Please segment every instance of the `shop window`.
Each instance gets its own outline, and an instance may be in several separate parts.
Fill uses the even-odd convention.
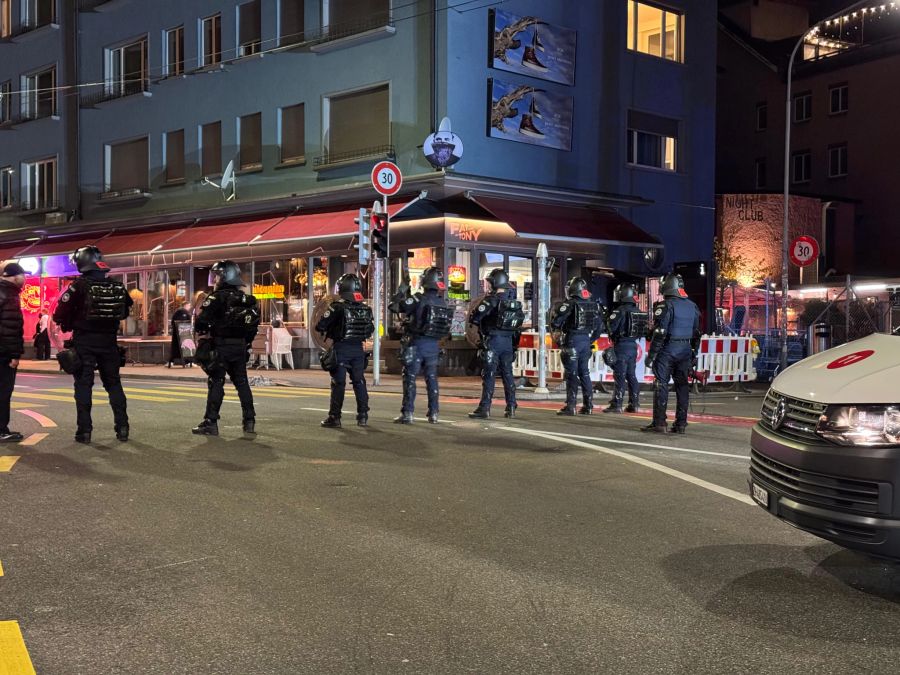
[[[478,281],[473,283],[473,288],[477,289],[477,296],[487,292],[491,289],[485,280],[493,269],[500,268],[504,268],[505,263],[504,254],[491,252],[481,252],[479,256],[479,264]]]
[[[281,164],[300,163],[305,160],[305,107],[303,103],[279,109],[278,141],[280,152],[280,160]]]
[[[528,257],[509,255],[508,270],[511,284],[515,290],[515,298],[522,302],[525,315],[524,327],[530,327],[532,323],[532,309],[534,297],[533,268],[532,259]]]
[[[184,129],[164,133],[163,154],[163,160],[165,168],[165,179],[166,183],[174,183],[183,182],[185,178],[185,160],[184,137]]]
[[[221,174],[222,169],[221,124],[222,123],[218,121],[202,125],[200,130],[201,142],[200,152],[201,158],[201,169],[202,175],[206,177]]]
[[[630,110],[628,114],[627,145],[627,160],[629,164],[661,169],[673,172],[677,170],[677,147],[679,132],[679,124],[676,120],[638,111]]]
[[[262,323],[269,324],[278,321],[284,322],[288,317],[287,307],[288,303],[289,288],[290,264],[284,260],[258,261],[254,263],[253,294],[259,302]]]
[[[408,271],[410,276],[411,286],[411,291],[414,293],[422,290],[419,286],[421,276],[424,270],[432,266],[436,265],[436,249],[427,246],[427,248],[413,249],[409,251],[411,255],[408,260]]]
[[[145,37],[120,47],[106,50],[106,89],[108,94],[112,96],[125,96],[135,94],[146,90],[149,85],[148,45]]]
[[[106,146],[106,179],[105,184],[106,192],[117,192],[131,190],[149,190],[149,148],[148,137],[142,138]]]
[[[125,285],[127,291],[133,302],[129,315],[124,321],[123,334],[128,337],[141,336],[144,334],[144,319],[145,297],[141,272],[125,273],[121,279]]]
[[[289,323],[298,324],[302,327],[307,327],[308,305],[308,286],[309,282],[308,273],[309,266],[307,258],[292,258],[289,263],[289,286],[286,307],[286,318]]]
[[[11,12],[12,0],[0,0],[0,39],[10,37],[12,30],[12,19]]]
[[[844,113],[848,111],[849,102],[848,98],[849,94],[849,87],[845,84],[833,86],[829,88],[829,99],[830,103],[829,110],[830,114],[834,115]]]
[[[238,56],[243,57],[257,54],[261,48],[261,9],[260,0],[252,0],[238,6]]]
[[[302,42],[304,38],[304,32],[305,28],[304,19],[304,0],[279,0],[278,26],[279,44],[281,46],[295,44]]]
[[[390,18],[390,0],[323,0],[323,25],[330,27],[329,33],[343,33],[350,34],[389,24]]]
[[[11,208],[13,201],[13,177],[14,175],[12,167],[0,167],[0,209]]]
[[[220,63],[222,59],[221,40],[221,15],[217,14],[201,20],[200,36],[201,52],[201,67],[207,67]]]
[[[11,93],[12,89],[12,84],[10,80],[4,82],[0,82],[0,125],[10,122],[12,119]]]
[[[793,183],[800,183],[809,182],[811,178],[811,153],[807,151],[794,152],[791,159],[791,177]]]
[[[766,103],[759,103],[756,107],[756,131],[765,131],[768,127],[768,108]]]
[[[22,181],[22,193],[24,197],[24,209],[29,210],[39,210],[57,208],[57,161],[55,157],[34,162],[23,164]]]
[[[241,170],[254,170],[262,168],[261,112],[240,117],[238,121],[238,133],[240,141],[239,158],[239,165]]]
[[[168,334],[172,334],[173,327],[171,324],[174,313],[178,310],[184,307],[189,312],[193,312],[193,305],[190,304],[188,268],[176,268],[167,270],[167,290],[165,303],[166,307],[166,313],[165,318]]]
[[[389,87],[385,84],[372,88],[334,96],[325,99],[325,145],[328,154],[333,160],[342,157],[353,158],[385,151],[390,144]],[[359,111],[366,111],[363,116]]]
[[[328,265],[329,261],[327,257],[316,257],[311,259],[312,265],[313,295],[312,302],[314,306],[331,292],[329,284]]]
[[[146,296],[147,314],[146,323],[147,329],[145,335],[151,337],[167,335],[167,309],[168,282],[166,270],[144,272],[147,276],[146,287]]]
[[[828,174],[829,178],[845,177],[848,173],[848,155],[846,143],[829,147],[828,152],[828,157],[829,163]]]
[[[807,92],[794,96],[793,101],[793,121],[796,123],[808,121],[812,118],[812,97],[811,93]]]
[[[57,115],[57,98],[55,93],[56,83],[56,66],[22,77],[22,86],[24,93],[22,97],[22,116],[26,119],[38,119]]]
[[[44,26],[56,22],[56,0],[26,0],[23,4],[23,23],[30,28],[34,28]]]
[[[165,36],[166,49],[165,53],[164,74],[168,77],[182,74],[184,71],[184,26],[180,26],[166,31]]]
[[[627,0],[627,45],[630,50],[673,61],[683,62],[683,14],[635,0]]]

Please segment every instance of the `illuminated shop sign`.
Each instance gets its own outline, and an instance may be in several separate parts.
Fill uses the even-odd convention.
[[[254,284],[253,289],[253,295],[258,299],[284,299],[285,295],[285,286],[280,284],[266,285],[260,285]]]
[[[467,277],[467,271],[465,266],[457,265],[452,265],[448,267],[448,279],[451,285],[465,285]]]

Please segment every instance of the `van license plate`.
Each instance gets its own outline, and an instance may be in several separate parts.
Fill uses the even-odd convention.
[[[769,495],[768,491],[762,488],[754,483],[752,486],[752,496],[754,500],[764,507],[768,508],[769,502]]]

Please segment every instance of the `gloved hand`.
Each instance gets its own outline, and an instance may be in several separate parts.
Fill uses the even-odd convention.
[[[651,369],[653,364],[655,360],[655,355],[651,354],[648,354],[645,360],[645,366],[647,369]]]

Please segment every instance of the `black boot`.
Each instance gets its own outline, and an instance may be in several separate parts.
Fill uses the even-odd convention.
[[[192,433],[197,435],[218,436],[219,432],[217,422],[214,420],[204,419],[200,424],[192,429]]]
[[[124,424],[116,425],[115,430],[116,437],[120,442],[124,442],[128,441],[130,429],[128,423]]]
[[[593,413],[593,407],[592,405],[590,406],[584,406],[580,409],[578,414],[581,415],[592,415]]]
[[[474,411],[468,414],[469,417],[475,419],[488,419],[490,416],[490,409],[478,406]]]
[[[635,404],[631,403],[633,404],[629,404],[625,409],[625,412],[630,413],[635,413],[639,411],[640,409],[639,405]]]
[[[361,413],[357,415],[357,426],[362,427],[368,427],[368,413]]]
[[[511,419],[516,417],[517,404],[513,404],[507,406],[505,410],[504,417]]]
[[[74,440],[78,443],[87,444],[91,444],[91,430],[87,430],[77,429],[75,435]]]
[[[621,406],[615,403],[610,403],[608,407],[603,410],[604,413],[622,414],[623,410]]]
[[[439,420],[438,419],[438,413],[433,413],[429,412],[427,416],[427,419],[430,424],[438,424]]]
[[[243,421],[243,433],[250,435],[255,435],[255,418],[245,418]]]
[[[651,423],[644,427],[641,427],[641,432],[665,434],[668,433],[668,429],[665,423],[659,425],[651,422]]]
[[[8,429],[0,432],[0,443],[16,443],[22,441],[24,437],[21,433],[13,431],[9,431]]]
[[[321,422],[321,426],[327,428],[341,428],[341,417],[329,414],[327,418]]]
[[[671,427],[670,432],[678,434],[686,434],[686,429],[687,423],[680,424],[676,422]]]
[[[559,416],[576,416],[576,411],[574,406],[567,405],[558,410],[556,414]]]
[[[412,413],[402,412],[399,416],[394,419],[394,423],[408,425],[413,424],[414,420]]]

